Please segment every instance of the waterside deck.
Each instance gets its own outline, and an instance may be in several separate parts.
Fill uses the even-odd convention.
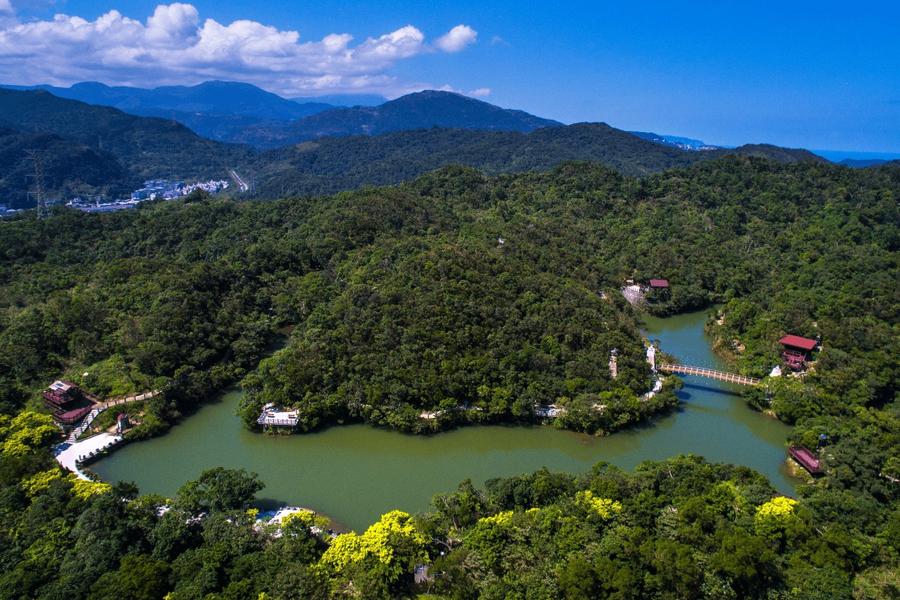
[[[263,409],[257,421],[258,424],[263,426],[284,427],[296,427],[299,422],[299,410],[286,411],[278,408],[271,404],[267,404]]]

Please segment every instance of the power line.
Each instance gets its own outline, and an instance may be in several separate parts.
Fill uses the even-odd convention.
[[[35,196],[37,205],[37,215],[38,219],[43,219],[49,216],[49,208],[46,202],[44,180],[44,167],[42,155],[38,150],[31,149],[26,151],[27,158],[32,161],[34,169],[33,177],[35,190],[33,194]]]

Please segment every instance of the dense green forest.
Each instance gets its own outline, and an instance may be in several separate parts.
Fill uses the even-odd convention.
[[[757,156],[785,163],[802,161],[821,162],[825,160],[805,150],[795,150],[766,145],[748,145],[733,149],[692,152],[651,142],[602,123],[583,123],[561,127],[548,127],[525,133],[514,131],[482,131],[440,128],[393,132],[375,136],[362,136],[322,138],[261,153],[247,171],[252,174],[255,196],[263,198],[328,194],[369,185],[384,185],[400,183],[446,165],[465,165],[493,174],[548,170],[566,161],[594,161],[630,176],[644,176],[674,167],[682,167],[728,155]]]
[[[733,157],[635,180],[594,164],[566,164],[550,172],[490,177],[466,168],[449,167],[404,185],[309,199],[237,203],[196,197],[187,202],[151,204],[127,213],[88,215],[64,210],[42,222],[29,215],[0,224],[0,508],[1,595],[22,598],[129,597],[218,598],[434,595],[438,597],[896,598],[900,531],[900,408],[897,403],[898,253],[900,169],[895,165],[861,171],[815,163],[779,164],[752,157]],[[140,496],[130,487],[78,484],[61,475],[48,450],[58,435],[37,409],[37,391],[62,373],[102,395],[161,387],[167,392],[149,403],[133,438],[156,434],[224,386],[244,380],[249,417],[268,400],[300,409],[305,429],[355,420],[420,432],[476,421],[532,421],[535,403],[557,402],[571,409],[557,425],[605,433],[672,405],[671,390],[652,405],[638,400],[650,383],[634,312],[616,292],[626,278],[670,280],[672,297],[649,308],[661,315],[720,304],[709,327],[742,372],[763,376],[778,360],[777,339],[786,332],[822,337],[823,348],[807,377],[773,380],[771,397],[751,394],[750,401],[796,426],[792,438],[812,446],[826,433],[825,476],[798,489],[798,501],[778,498],[765,479],[745,468],[709,465],[691,457],[644,465],[629,475],[603,464],[581,477],[546,473],[490,482],[483,491],[464,484],[423,516],[389,513],[366,532],[331,539],[302,518],[278,538],[251,528],[250,500],[263,484],[247,473],[207,472],[171,500]],[[610,348],[620,349],[620,377],[613,381],[604,369]],[[415,589],[411,571],[428,562],[432,579]],[[278,335],[288,335],[287,345],[264,359]],[[437,420],[418,419],[421,410],[443,411]]]

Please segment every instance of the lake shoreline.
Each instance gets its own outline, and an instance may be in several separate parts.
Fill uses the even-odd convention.
[[[246,430],[234,412],[242,392],[230,390],[217,402],[210,402],[162,436],[126,446],[92,464],[92,470],[106,481],[135,481],[144,492],[172,495],[180,485],[211,467],[243,468],[258,473],[266,485],[261,496],[280,504],[306,506],[348,528],[362,530],[386,511],[397,508],[411,512],[426,510],[434,493],[446,493],[468,478],[480,486],[488,479],[522,474],[542,468],[573,473],[587,472],[598,462],[608,462],[629,471],[645,460],[659,461],[680,454],[696,454],[714,462],[741,464],[762,472],[781,493],[792,493],[794,483],[784,470],[784,444],[789,428],[753,410],[726,385],[707,385],[688,376],[678,394],[681,404],[671,413],[601,438],[545,426],[489,425],[459,428],[434,436],[409,435],[359,424],[346,425],[297,436],[266,436]],[[683,359],[694,362],[717,361],[701,328],[704,315],[692,314],[649,323],[649,334]]]

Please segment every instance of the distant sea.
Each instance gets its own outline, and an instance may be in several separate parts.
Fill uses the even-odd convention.
[[[874,152],[860,152],[833,150],[821,150],[813,149],[812,152],[829,160],[835,162],[839,162],[846,159],[859,160],[900,160],[900,153]]]

